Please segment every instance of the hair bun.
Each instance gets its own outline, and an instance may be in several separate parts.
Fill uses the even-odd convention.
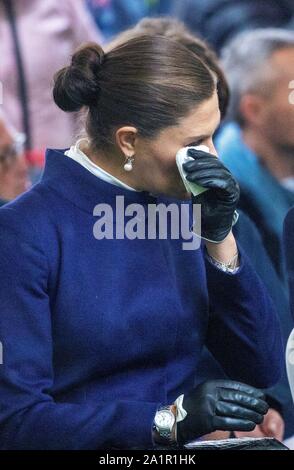
[[[88,43],[80,48],[73,54],[71,65],[63,68],[56,73],[54,77],[54,84],[53,95],[55,103],[64,111],[77,111],[84,106],[90,106],[98,100],[100,91],[99,82],[99,72],[103,63],[105,55],[102,49],[98,44],[92,43]]]

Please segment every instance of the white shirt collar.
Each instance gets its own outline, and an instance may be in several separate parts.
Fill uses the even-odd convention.
[[[82,138],[77,141],[75,145],[71,146],[70,149],[65,152],[65,155],[71,158],[80,164],[89,171],[97,177],[111,184],[133,191],[138,191],[124,183],[123,182],[104,170],[96,164],[90,160],[84,152],[80,148],[80,143],[83,141],[89,141],[85,138]]]

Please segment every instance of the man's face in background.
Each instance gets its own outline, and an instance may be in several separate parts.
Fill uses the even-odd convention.
[[[284,153],[292,153],[294,159],[294,104],[291,104],[290,99],[291,90],[288,85],[294,80],[294,48],[290,47],[276,51],[272,56],[270,60],[270,68],[273,75],[273,80],[268,93],[263,97],[263,106],[259,118],[259,129],[268,142],[272,144],[274,148],[280,149]]]

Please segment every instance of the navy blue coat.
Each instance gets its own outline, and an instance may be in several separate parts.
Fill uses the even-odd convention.
[[[0,209],[0,335],[4,352],[4,364],[0,366],[0,449],[80,449],[152,447],[151,427],[155,412],[160,404],[167,404],[193,387],[197,365],[204,343],[219,361],[228,376],[261,387],[271,386],[279,380],[283,358],[279,324],[273,304],[246,255],[241,251],[241,268],[236,275],[226,274],[214,267],[205,257],[201,249],[191,251],[182,249],[182,239],[96,239],[92,232],[97,219],[92,210],[100,202],[114,208],[118,196],[124,196],[125,204],[140,203],[144,209],[150,203],[156,203],[156,198],[145,192],[133,192],[102,181],[60,151],[48,151],[43,179],[22,197]],[[120,224],[116,217],[114,225]]]

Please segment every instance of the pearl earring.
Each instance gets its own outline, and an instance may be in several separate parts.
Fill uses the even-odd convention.
[[[127,157],[126,156],[126,161],[124,165],[124,170],[128,172],[132,171],[133,167],[133,164],[134,158],[131,156]]]

